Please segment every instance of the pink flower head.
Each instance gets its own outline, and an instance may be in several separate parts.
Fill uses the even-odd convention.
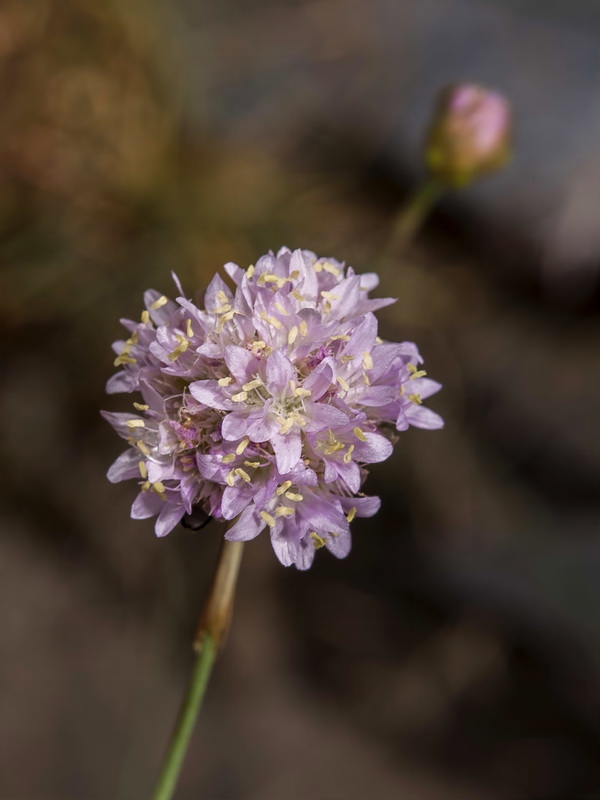
[[[385,460],[391,453],[393,428],[403,432],[410,425],[434,430],[443,426],[441,418],[421,403],[441,386],[425,377],[416,345],[384,342],[378,336],[374,311],[394,302],[390,299],[369,299],[368,294],[379,282],[375,273],[358,275],[337,261],[316,257],[311,251],[281,249],[276,256],[270,252],[245,271],[231,262],[224,267],[235,286],[233,290],[216,274],[205,293],[203,309],[181,295],[175,302],[150,289],[144,294],[146,307],[140,322],[122,321],[130,338],[115,343],[116,365],[123,368],[108,381],[107,392],[141,392],[143,402],[134,402],[135,413],[102,413],[130,446],[109,469],[108,478],[114,482],[135,477],[141,487],[130,512],[137,519],[156,516],[156,535],[166,536],[192,508],[229,523],[226,539],[248,541],[267,528],[275,551],[282,564],[308,569],[318,548],[325,546],[337,557],[347,556],[351,545],[349,525],[355,516],[373,516],[380,506],[379,498],[366,496],[359,491],[367,473],[364,465]]]
[[[481,175],[498,170],[504,165],[509,157],[512,117],[510,105],[504,96],[499,93],[474,84],[457,84],[446,89],[440,94],[435,114],[428,133],[426,149],[426,162],[432,174],[445,183],[457,187],[464,186]]]

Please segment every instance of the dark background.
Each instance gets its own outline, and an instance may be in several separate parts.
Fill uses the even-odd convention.
[[[596,2],[333,0],[253,2],[181,0],[179,5],[89,0],[4,0],[0,8],[0,323],[2,333],[0,568],[0,797],[4,800],[141,800],[149,794],[191,664],[190,644],[223,532],[217,524],[197,533],[178,529],[163,541],[154,539],[151,523],[129,520],[133,484],[109,485],[104,473],[122,447],[97,410],[123,408],[124,399],[104,396],[120,316],[138,317],[145,287],[172,293],[169,271],[175,268],[186,286],[202,288],[226,260],[246,266],[269,248],[301,246],[383,275],[380,293],[400,300],[380,314],[383,335],[418,342],[430,374],[445,386],[430,404],[447,419],[444,432],[404,432],[391,460],[372,469],[367,489],[384,499],[379,516],[354,524],[354,552],[342,563],[321,552],[307,575],[279,566],[264,535],[246,548],[234,623],[187,760],[178,797],[271,800],[465,800],[599,797],[600,693],[600,480],[598,267],[600,260],[600,14]],[[516,113],[515,156],[506,172],[445,200],[401,260],[380,258],[395,214],[421,175],[419,143],[436,92],[455,79],[484,82],[508,94]]]

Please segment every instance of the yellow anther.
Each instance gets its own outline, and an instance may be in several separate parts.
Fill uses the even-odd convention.
[[[165,489],[164,485],[161,481],[157,481],[152,483],[152,489],[155,493],[160,494],[161,494],[165,493]]]
[[[140,475],[143,479],[146,479],[148,475],[146,463],[144,461],[140,461],[138,464],[138,468]]]
[[[305,299],[303,295],[299,292],[297,290],[293,290],[289,293],[295,299],[300,302],[303,302]]]
[[[324,303],[323,308],[324,312],[328,314],[329,313],[330,313],[332,308],[331,304],[327,299]]]
[[[249,394],[245,391],[239,391],[241,392],[235,394],[231,396],[231,400],[234,402],[242,402],[246,400],[248,395]]]
[[[330,263],[328,261],[322,265],[323,272],[324,271],[335,276],[339,276],[341,274],[341,270]]]
[[[298,335],[298,327],[295,325],[289,330],[287,339],[288,345],[292,345],[296,339]]]
[[[226,303],[221,305],[214,308],[213,313],[221,315],[223,315],[227,313],[232,313],[231,310],[231,305],[230,303]]]
[[[124,353],[116,357],[113,363],[114,366],[116,367],[120,366],[124,364],[132,364],[136,363],[136,359]]]
[[[262,381],[259,379],[255,379],[243,385],[242,387],[244,391],[250,391],[262,385]]]
[[[266,277],[267,273],[266,272],[262,272],[259,276],[257,282],[258,286],[263,286],[265,285]]]
[[[188,318],[186,321],[186,332],[188,337],[191,338],[194,336],[194,332],[192,326],[191,319]]]
[[[226,483],[232,488],[235,484],[235,469],[232,468],[226,477]]]
[[[295,423],[302,427],[306,426],[307,422],[305,418],[300,414],[298,412],[294,412],[291,415],[291,416]]]
[[[149,409],[149,407],[147,404],[137,403],[139,402],[134,402],[133,404],[134,408],[141,411],[145,411]]]
[[[288,480],[285,481],[285,482],[280,485],[276,491],[276,494],[280,496],[286,492],[292,485],[292,481]]]
[[[350,387],[346,380],[340,376],[337,376],[337,381],[341,387],[345,392],[349,391]]]
[[[290,274],[290,278],[293,280],[295,280],[299,278],[300,277],[300,273],[299,270],[293,270]]]
[[[288,432],[293,426],[294,424],[294,420],[292,417],[288,417],[283,423],[280,427],[280,434],[284,434]]]
[[[350,445],[347,452],[344,455],[343,460],[345,464],[349,464],[351,462],[352,458],[352,454],[355,448],[355,446],[354,445]]]
[[[252,482],[250,477],[246,471],[239,467],[235,469],[235,473],[245,482],[248,483]]]
[[[303,337],[307,336],[308,332],[308,326],[305,320],[302,320],[299,325],[299,331],[301,336]]]
[[[281,322],[276,318],[267,314],[266,312],[261,312],[259,316],[265,321],[277,329],[281,329],[283,326]]]
[[[149,324],[150,322],[150,315],[148,310],[144,310],[141,315],[141,322],[144,324]]]
[[[262,273],[265,275],[264,280],[265,283],[278,283],[280,279],[280,277],[271,273]]]
[[[325,546],[326,542],[318,533],[313,531],[309,534],[313,542],[314,549],[319,549]]]
[[[223,290],[218,290],[216,295],[217,299],[222,305],[228,304],[231,302],[230,301],[226,294]]]
[[[297,493],[291,492],[287,491],[289,492],[285,492],[285,497],[290,500],[294,502],[300,502],[304,499],[302,495]]]
[[[143,441],[139,440],[136,444],[139,450],[145,455],[149,457],[150,455],[150,451],[149,449]]]
[[[230,463],[235,460],[235,454],[231,453],[230,454],[224,455],[221,460],[222,462],[226,464]]]
[[[141,428],[145,427],[145,423],[143,420],[137,419],[131,419],[133,420],[129,420],[125,423],[127,427],[131,429],[136,428]]]
[[[375,342],[377,344],[381,344],[383,343],[383,339],[381,337],[377,336],[376,335]]]
[[[259,351],[267,346],[265,342],[261,340],[256,340],[252,345],[252,349],[255,351]]]
[[[294,391],[294,395],[297,397],[307,397],[311,396],[311,391],[303,388],[304,387],[297,387]]]
[[[289,386],[292,393],[294,393],[296,389],[296,385],[295,381],[291,379],[289,382]]]
[[[361,429],[361,428],[357,426],[353,428],[353,432],[356,437],[361,441],[363,442],[367,441],[365,434]]]
[[[189,341],[183,336],[178,334],[175,338],[178,342],[178,346],[168,355],[169,361],[174,361],[188,349],[189,345]]]
[[[343,334],[339,334],[341,335],[336,335],[329,337],[330,341],[340,340],[343,341],[349,341],[350,337],[350,336]]]
[[[249,443],[249,441],[248,437],[244,437],[244,438],[238,445],[236,449],[236,454],[239,455],[243,454]]]
[[[314,271],[318,273],[322,271],[323,269],[323,265],[320,263],[317,262],[313,264]]]
[[[150,306],[150,310],[157,310],[159,309],[168,303],[168,299],[166,296],[162,295],[153,302]]]
[[[346,516],[346,518],[349,523],[353,521],[356,515],[357,510],[356,507],[352,507]]]
[[[290,507],[284,505],[276,507],[275,512],[276,516],[280,516],[289,517],[294,515],[294,510]]]
[[[252,461],[246,460],[245,462],[244,460],[244,465],[253,468],[257,468],[261,466],[261,462],[259,461]]]
[[[417,393],[410,393],[412,394],[408,394],[408,399],[414,403],[417,404],[422,404],[422,400],[421,396]]]
[[[280,302],[275,302],[275,307],[279,312],[281,314],[285,316],[289,316],[289,313],[288,313]]]
[[[354,360],[355,356],[351,355],[345,355],[341,357],[341,361],[344,363],[347,363],[353,360]]]
[[[420,378],[426,376],[426,371],[422,370],[418,370],[414,364],[410,363],[407,366],[408,371],[410,374],[410,380]]]
[[[373,367],[373,360],[371,354],[368,352],[364,352],[363,355],[362,363],[363,367],[365,370],[372,369]]]
[[[276,523],[275,519],[272,515],[265,511],[261,511],[260,514],[261,517],[266,523],[270,528],[275,527]]]
[[[321,295],[326,301],[333,302],[338,299],[338,296],[336,295],[332,292],[328,291],[321,291]]]
[[[252,278],[254,274],[255,270],[255,265],[251,264],[246,271],[246,275],[248,279]]]
[[[141,490],[144,492],[146,492],[150,490],[151,486],[150,482],[148,480],[141,485]]]
[[[224,387],[228,386],[232,383],[233,379],[231,376],[227,376],[229,377],[225,377],[218,380],[218,385]]]
[[[337,440],[331,428],[328,431],[328,437],[330,444],[334,445],[337,441]]]
[[[371,384],[371,382],[368,376],[364,370],[363,372],[363,381],[365,385],[370,386]]]

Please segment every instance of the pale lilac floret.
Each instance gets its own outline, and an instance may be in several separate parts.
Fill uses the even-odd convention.
[[[374,311],[391,303],[392,299],[369,299],[369,292],[379,284],[376,274],[358,274],[333,259],[319,259],[310,251],[282,249],[264,256],[245,271],[231,262],[224,267],[235,288],[216,275],[205,292],[203,309],[182,295],[175,302],[150,289],[144,295],[146,308],[140,322],[122,321],[130,337],[114,344],[119,372],[108,381],[107,392],[140,392],[132,413],[102,413],[129,445],[107,473],[112,482],[135,478],[141,487],[130,512],[135,520],[156,516],[155,534],[164,536],[197,507],[216,519],[229,522],[226,539],[248,541],[267,528],[280,562],[303,569],[310,567],[316,550],[324,546],[341,559],[351,550],[350,523],[355,516],[370,517],[378,511],[380,499],[359,493],[366,476],[365,465],[387,459],[396,433],[412,426],[436,430],[444,425],[440,417],[421,403],[441,387],[426,376],[415,344],[383,342],[378,336]]]

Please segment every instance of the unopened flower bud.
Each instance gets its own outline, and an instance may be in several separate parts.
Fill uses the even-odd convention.
[[[463,187],[480,176],[500,169],[507,161],[510,153],[511,109],[506,99],[500,94],[474,84],[459,84],[448,88],[441,93],[435,114],[427,135],[425,153],[426,163],[433,176],[452,187]]]

